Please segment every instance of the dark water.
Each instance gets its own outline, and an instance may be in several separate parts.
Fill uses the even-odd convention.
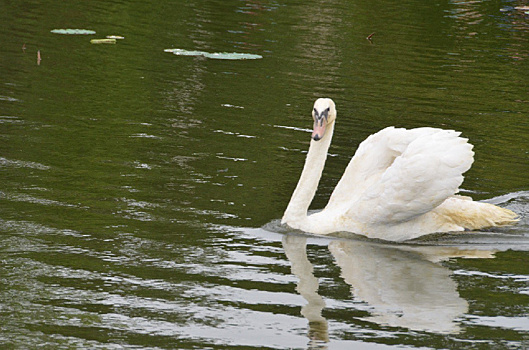
[[[0,344],[7,349],[139,348],[160,349],[282,349],[421,348],[516,349],[529,345],[529,187],[528,183],[529,123],[529,15],[514,7],[524,4],[514,1],[289,1],[226,0],[220,1],[89,1],[4,1],[0,7]],[[479,200],[489,199],[522,215],[518,226],[478,233],[433,235],[407,244],[386,244],[349,236],[321,238],[286,232],[278,223],[300,173],[308,141],[311,108],[315,97],[330,96],[337,102],[339,120],[324,177],[313,207],[322,208],[359,142],[384,126],[456,128],[475,145],[476,160],[463,185],[463,192]],[[168,48],[258,54],[263,59],[234,61],[178,56],[163,51]],[[51,34],[60,27],[96,30],[93,36]],[[125,36],[114,45],[92,45],[90,39],[110,35]]]

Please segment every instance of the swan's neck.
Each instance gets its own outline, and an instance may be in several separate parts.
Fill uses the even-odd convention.
[[[282,219],[282,223],[287,224],[292,227],[297,229],[301,228],[299,224],[307,218],[307,212],[317,189],[323,171],[331,141],[334,128],[334,123],[328,125],[324,137],[318,141],[311,140],[304,167],[298,183],[289,203]]]

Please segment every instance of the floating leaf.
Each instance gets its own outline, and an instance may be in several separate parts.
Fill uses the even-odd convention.
[[[116,39],[91,39],[90,42],[92,44],[116,44]]]
[[[55,29],[50,31],[53,33],[59,34],[74,35],[91,35],[96,33],[95,31],[83,29]]]
[[[165,49],[164,52],[170,52],[176,55],[189,56],[200,56],[208,53],[205,52],[199,51],[191,51],[180,49]]]
[[[262,56],[254,54],[238,53],[230,53],[224,52],[222,53],[213,53],[205,55],[206,57],[214,59],[238,60],[249,59],[258,59],[262,58]]]
[[[230,53],[226,52],[218,53],[210,53],[202,51],[192,51],[181,49],[165,49],[164,52],[170,52],[176,55],[189,56],[202,56],[213,59],[235,60],[256,59],[260,59],[263,57],[255,54],[237,53]]]

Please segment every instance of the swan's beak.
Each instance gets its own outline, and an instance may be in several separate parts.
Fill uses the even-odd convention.
[[[322,138],[323,138],[325,132],[327,121],[323,118],[320,120],[316,120],[314,123],[313,131],[311,136],[314,141],[318,141]]]
[[[314,141],[318,141],[324,137],[326,127],[328,123],[329,115],[331,107],[330,106],[326,108],[321,112],[318,112],[316,105],[321,99],[316,101],[313,113],[314,124],[312,136],[311,136]]]

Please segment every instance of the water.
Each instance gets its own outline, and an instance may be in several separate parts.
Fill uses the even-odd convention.
[[[5,349],[46,348],[263,349],[440,348],[519,348],[529,343],[529,277],[528,98],[529,18],[515,2],[363,1],[259,1],[57,2],[37,1],[1,4],[0,53],[0,341]],[[480,233],[432,235],[403,245],[374,242],[350,235],[321,238],[286,231],[278,223],[300,173],[308,143],[309,114],[315,97],[331,96],[337,104],[339,118],[324,177],[312,207],[322,208],[359,142],[384,126],[456,128],[475,145],[476,160],[463,185],[463,193],[507,207],[522,214],[519,225]],[[261,60],[229,61],[171,55],[163,50],[174,48],[212,52],[233,52],[263,55]],[[68,36],[49,32],[60,28],[95,29],[95,36]],[[125,36],[114,45],[91,45],[90,40],[108,35]]]

